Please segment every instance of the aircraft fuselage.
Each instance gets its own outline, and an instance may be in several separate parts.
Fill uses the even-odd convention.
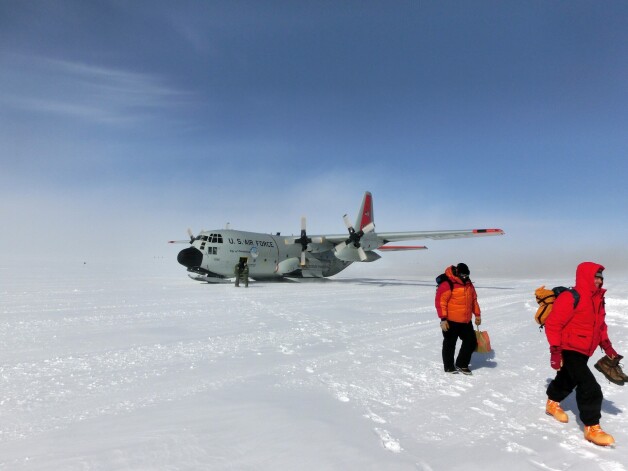
[[[301,245],[292,243],[294,237],[224,229],[225,230],[203,231],[191,241],[191,246],[181,251],[178,256],[178,261],[190,271],[212,278],[229,278],[234,276],[234,268],[241,258],[246,258],[249,266],[249,276],[254,279],[277,279],[285,277],[325,277],[335,275],[350,265],[351,262],[339,260],[333,253],[333,245],[329,243],[329,248],[315,253],[308,253],[305,267],[300,266]]]

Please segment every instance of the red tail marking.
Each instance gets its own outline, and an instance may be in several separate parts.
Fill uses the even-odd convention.
[[[363,212],[361,216],[360,227],[359,225],[360,230],[364,228],[367,225],[372,222],[372,197],[370,194],[365,197]]]

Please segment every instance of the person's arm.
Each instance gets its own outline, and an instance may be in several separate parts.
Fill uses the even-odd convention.
[[[569,322],[573,317],[575,310],[573,306],[573,297],[570,293],[564,292],[555,299],[552,311],[545,321],[545,331],[547,339],[550,345],[550,364],[553,369],[558,370],[562,367],[562,330]]]
[[[477,294],[473,285],[473,300],[472,313],[474,314],[475,318],[475,324],[480,326],[481,322],[481,310],[479,304],[477,300]]]
[[[435,306],[437,313],[438,317],[442,320],[446,320],[448,316],[448,303],[451,297],[451,291],[447,282],[442,282],[438,287],[436,292],[435,301]]]

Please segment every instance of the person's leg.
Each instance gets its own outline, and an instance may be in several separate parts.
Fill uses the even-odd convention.
[[[581,353],[570,351],[563,351],[563,360],[566,364],[570,375],[573,379],[576,385],[576,400],[579,410],[580,418],[585,426],[598,425],[601,417],[601,409],[603,397],[602,391],[593,374],[587,364],[589,357]]]
[[[477,346],[477,338],[472,323],[470,322],[465,324],[460,323],[456,327],[458,334],[462,341],[462,344],[460,350],[456,359],[455,366],[462,369],[468,369],[471,357]]]
[[[571,360],[566,360],[564,355],[566,351],[563,351],[563,367],[558,371],[557,371],[555,379],[550,382],[546,392],[549,399],[559,403],[563,400],[572,392],[576,385],[575,381],[570,374],[570,369],[567,363]]]
[[[454,357],[457,339],[457,335],[451,329],[446,332],[442,332],[443,336],[442,353],[443,365],[446,372],[456,371],[454,363]]]

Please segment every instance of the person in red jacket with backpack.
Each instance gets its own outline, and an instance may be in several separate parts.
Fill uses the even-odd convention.
[[[472,375],[469,365],[471,357],[477,345],[477,341],[474,329],[471,322],[472,316],[475,316],[475,325],[481,325],[481,313],[474,286],[469,277],[470,271],[467,265],[461,262],[457,265],[448,267],[445,272],[436,279],[438,285],[435,298],[435,305],[443,335],[442,355],[445,372],[454,374],[460,372],[467,375]],[[459,337],[463,341],[454,364],[455,347]]]
[[[600,446],[608,446],[614,444],[614,438],[600,428],[601,408],[603,397],[601,388],[587,364],[588,360],[599,346],[612,359],[618,356],[609,339],[605,319],[605,307],[603,283],[603,265],[591,262],[584,262],[577,266],[575,289],[581,297],[574,308],[574,296],[568,292],[561,293],[556,299],[553,309],[545,322],[545,331],[550,347],[550,366],[557,371],[556,376],[547,389],[546,413],[562,423],[568,422],[568,416],[560,406],[560,402],[564,399],[575,389],[580,418],[584,425],[584,438]]]

